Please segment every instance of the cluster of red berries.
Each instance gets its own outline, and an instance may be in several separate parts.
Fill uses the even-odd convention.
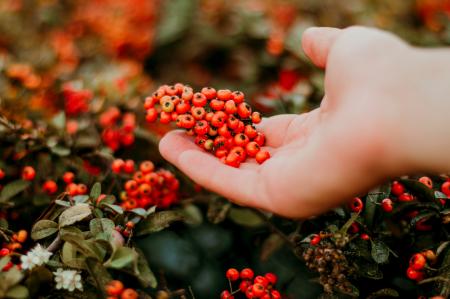
[[[254,277],[254,272],[251,268],[246,268],[239,272],[237,269],[231,268],[226,271],[226,276],[230,283],[230,290],[224,290],[221,294],[220,299],[234,299],[234,295],[240,292],[245,294],[246,298],[276,299],[281,299],[281,294],[274,288],[278,278],[275,274],[271,273],[267,273],[263,276],[258,276]],[[232,287],[233,283],[239,284],[239,288],[233,291]]]
[[[257,131],[254,125],[262,121],[259,112],[252,112],[251,108],[245,101],[243,93],[239,91],[219,90],[209,87],[205,87],[199,92],[194,93],[193,89],[180,83],[171,86],[165,85],[159,87],[153,95],[145,99],[144,107],[147,111],[146,118],[149,123],[154,122],[159,118],[160,123],[167,124],[174,121],[178,127],[186,129],[188,135],[195,136],[195,143],[205,150],[211,152],[223,162],[228,165],[235,167],[239,167],[241,163],[245,161],[247,157],[255,158],[257,162],[261,164],[270,157],[270,153],[260,148],[265,145],[265,135]]]
[[[79,183],[74,183],[75,178],[75,174],[72,172],[68,171],[63,174],[62,178],[64,182],[66,185],[66,192],[71,196],[83,195],[87,194],[88,190],[87,186],[85,184]]]
[[[121,194],[122,206],[125,210],[130,210],[136,208],[148,208],[155,205],[161,208],[167,208],[178,201],[177,192],[179,188],[179,183],[174,174],[167,170],[161,169],[155,171],[155,165],[150,161],[142,161],[135,172],[135,166],[132,160],[115,159],[112,163],[111,167],[113,172],[117,174],[124,173],[131,175],[133,177],[124,183],[125,192]]]
[[[118,150],[122,146],[126,147],[133,144],[135,140],[134,130],[136,126],[136,115],[131,112],[122,113],[117,107],[113,106],[108,109],[100,115],[99,122],[100,126],[103,128],[102,135],[102,140],[110,149],[114,151]]]
[[[127,238],[130,237],[135,226],[135,223],[131,221],[128,221],[125,225],[125,227],[124,227],[121,225],[117,225],[115,228],[116,231],[120,233],[123,237]]]
[[[10,239],[10,243],[5,243],[3,244],[1,249],[0,250],[0,258],[11,255],[22,248],[22,244],[26,242],[28,238],[28,232],[25,230],[21,230],[16,233],[13,233]],[[15,266],[15,264],[11,261],[10,261],[0,270],[4,272],[11,270],[10,269]],[[20,265],[16,265],[19,269],[20,269]]]
[[[112,281],[108,283],[105,287],[106,292],[108,296],[107,299],[137,299],[139,296],[137,292],[133,289],[129,288],[125,288],[122,282],[118,280],[112,280]]]
[[[406,272],[407,277],[412,280],[419,282],[425,278],[425,271],[428,264],[434,264],[437,259],[436,254],[431,250],[426,250],[426,251],[412,255],[409,262],[409,266]]]

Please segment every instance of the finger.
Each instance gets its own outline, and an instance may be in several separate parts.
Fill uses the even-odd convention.
[[[285,114],[283,115],[278,115],[263,119],[261,123],[257,125],[257,129],[264,133],[266,138],[266,145],[272,147],[278,147],[283,144],[285,139],[285,135],[288,131],[289,127],[291,123],[298,115],[292,114]]]
[[[329,52],[332,46],[340,34],[342,30],[340,29],[328,27],[313,27],[308,29],[303,33],[302,40],[302,45],[303,49],[306,54],[317,67],[325,68]]]
[[[214,156],[199,149],[183,132],[176,131],[166,134],[160,142],[159,148],[163,157],[180,169],[184,173],[197,183],[208,189],[218,193],[232,200],[238,204],[249,206],[262,207],[262,203],[254,201],[256,189],[260,180],[258,172],[254,166],[248,166],[242,169],[234,168],[224,164]]]

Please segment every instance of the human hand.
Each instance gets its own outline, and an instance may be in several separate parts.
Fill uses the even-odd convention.
[[[400,116],[404,113],[414,116],[420,113],[416,105],[409,105],[421,100],[412,91],[421,89],[418,83],[419,77],[413,63],[417,57],[414,49],[392,35],[378,30],[354,27],[342,30],[331,28],[311,28],[304,33],[302,43],[304,51],[315,65],[326,69],[324,98],[320,107],[303,115],[281,115],[264,119],[259,128],[266,136],[267,146],[273,157],[261,165],[251,161],[242,164],[238,169],[222,164],[220,160],[198,148],[184,132],[175,131],[168,134],[160,141],[160,151],[163,156],[199,184],[228,198],[237,204],[259,208],[289,217],[306,217],[319,214],[360,193],[390,177],[417,170],[421,167],[415,152],[402,149],[402,142],[407,144],[415,142],[408,130],[414,128],[414,122]],[[399,127],[399,119],[404,120]]]

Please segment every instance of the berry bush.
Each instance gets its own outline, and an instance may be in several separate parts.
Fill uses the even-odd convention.
[[[282,298],[446,298],[450,296],[450,178],[448,174],[412,174],[385,183],[322,215],[302,220],[285,219],[266,212],[239,206],[193,182],[159,156],[158,141],[169,130],[182,128],[197,145],[231,167],[237,167],[252,158],[261,164],[271,156],[265,148],[265,135],[257,129],[262,116],[306,112],[320,104],[323,93],[323,73],[311,66],[300,50],[301,33],[310,25],[345,26],[356,24],[374,25],[394,32],[417,46],[450,45],[450,4],[448,0],[350,1],[274,0],[270,1],[180,0],[161,1],[149,0],[2,0],[0,8],[0,298],[195,298],[199,299]]]

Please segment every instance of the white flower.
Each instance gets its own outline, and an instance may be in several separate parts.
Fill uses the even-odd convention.
[[[32,269],[36,266],[39,266],[44,264],[47,263],[52,255],[53,254],[44,248],[39,244],[36,246],[25,255],[21,256],[22,268],[22,269],[26,270],[27,269]]]
[[[65,289],[71,292],[72,292],[76,289],[83,291],[83,286],[81,280],[81,276],[79,272],[74,270],[63,270],[62,268],[58,268],[56,272],[53,272],[55,276],[54,280],[55,280],[57,289]]]

